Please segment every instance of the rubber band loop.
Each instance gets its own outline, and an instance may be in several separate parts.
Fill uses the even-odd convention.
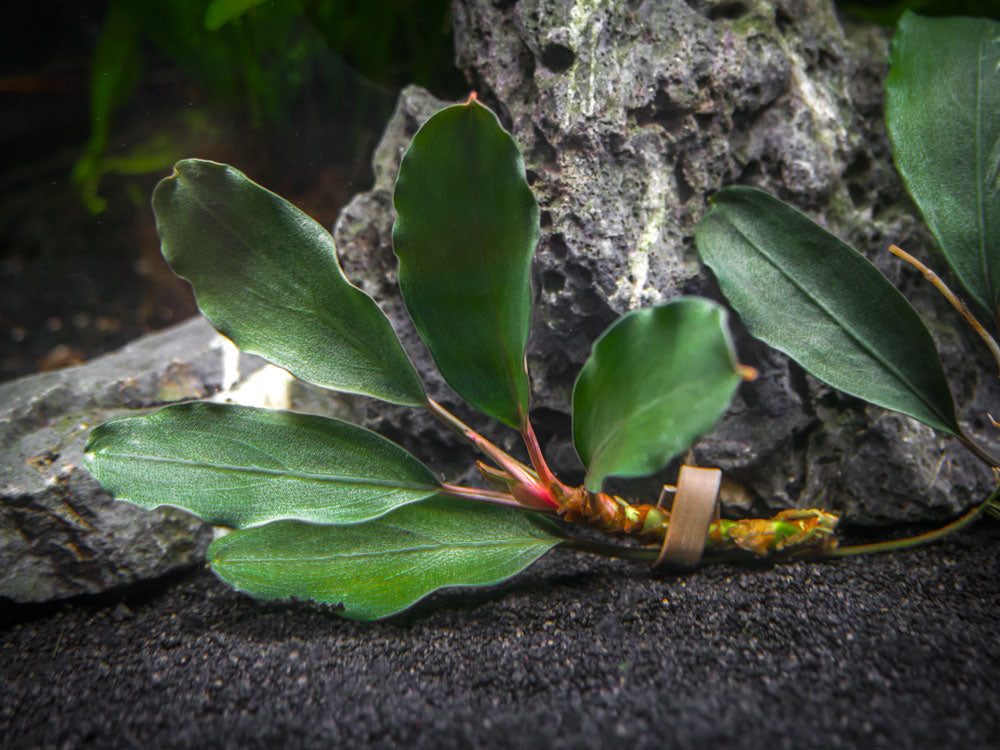
[[[673,496],[672,505],[668,500],[666,506],[670,511],[669,524],[660,553],[653,567],[666,564],[678,567],[693,567],[701,560],[712,521],[719,518],[719,496],[722,478],[721,470],[683,465],[680,470],[676,492]],[[663,493],[660,499],[662,504],[668,493]]]

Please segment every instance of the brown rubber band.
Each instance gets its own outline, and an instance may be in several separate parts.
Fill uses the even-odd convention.
[[[723,473],[718,469],[710,469],[684,465],[680,470],[676,491],[670,511],[669,525],[660,554],[653,567],[667,564],[679,567],[692,567],[698,563],[703,555],[705,544],[712,521],[719,518],[719,505],[718,501]],[[661,494],[661,501],[666,497]]]

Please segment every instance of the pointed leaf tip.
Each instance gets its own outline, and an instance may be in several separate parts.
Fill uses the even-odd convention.
[[[441,486],[431,472],[408,452],[375,433],[352,424],[318,416],[224,404],[195,402],[167,407],[153,414],[109,421],[92,430],[85,450],[88,469],[114,497],[151,509],[165,504],[186,509],[212,524],[241,528],[287,517],[321,523],[358,523],[436,494]]]

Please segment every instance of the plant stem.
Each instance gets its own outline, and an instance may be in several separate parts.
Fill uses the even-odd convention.
[[[443,484],[441,490],[445,494],[460,498],[484,502],[516,508],[522,510],[528,510],[525,506],[515,500],[511,495],[493,490],[474,488],[468,488],[455,485]]]
[[[579,550],[607,557],[652,563],[656,561],[660,552],[660,548],[638,547],[631,547],[571,538],[559,545],[564,548]],[[704,556],[698,563],[698,567],[726,562],[745,562],[749,559],[761,560],[741,551],[736,551],[728,553],[716,553]]]
[[[1000,467],[1000,460],[992,456],[980,447],[966,434],[963,432],[958,435],[959,440],[975,455],[982,460],[993,469]]]
[[[1000,347],[992,337],[971,313],[961,300],[954,294],[935,272],[911,255],[892,243],[889,248],[890,252],[918,269],[928,281],[930,281],[947,300],[965,319],[985,343],[1000,369]]]
[[[504,457],[501,466],[505,463],[515,465],[528,474],[533,474],[529,468],[478,433],[432,399],[428,398],[427,405],[428,410],[450,428],[463,437],[494,461],[499,457]]]
[[[966,306],[950,289],[936,273],[920,261],[893,243],[888,249],[891,253],[918,269],[927,280],[931,282],[946,299],[963,317],[985,343],[1000,369],[1000,347],[994,339],[971,313]],[[958,437],[976,456],[988,464],[991,468],[1000,466],[1000,461],[987,453],[972,441],[966,434],[962,433]]]
[[[547,465],[543,455],[529,418],[525,415],[524,422],[524,426],[521,433],[530,457],[531,462],[538,475],[540,480],[544,486],[549,487],[558,481]]]
[[[927,533],[903,539],[864,545],[856,545],[836,548],[826,553],[823,557],[844,557],[867,554],[871,554],[906,549],[934,542],[969,525],[978,518],[980,514],[987,510],[1000,494],[999,486],[988,498],[955,521],[943,527]]]
[[[766,557],[776,561],[818,560],[878,553],[906,549],[934,542],[969,525],[985,512],[1000,515],[1000,507],[997,503],[1000,492],[1000,485],[984,501],[955,521],[939,529],[913,537],[874,544],[790,550],[784,552],[772,550]],[[585,551],[604,556],[654,563],[660,553],[658,548],[637,548],[571,538],[561,546]],[[753,550],[746,545],[738,544],[737,548],[729,550],[712,549],[698,564],[703,565],[729,561],[746,561]],[[742,522],[719,521],[712,525],[716,532],[710,532],[710,547],[718,547],[719,539],[713,539],[713,535],[722,539]],[[763,519],[750,519],[743,522],[751,525],[765,523]],[[751,559],[764,560],[765,555],[757,551]],[[770,532],[764,536],[776,536]]]
[[[564,542],[560,546],[570,549],[580,550],[607,557],[626,559],[645,562],[654,562],[659,554],[659,548],[637,548],[572,538]]]

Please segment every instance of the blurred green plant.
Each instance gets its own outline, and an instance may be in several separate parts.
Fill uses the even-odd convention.
[[[93,55],[91,70],[91,133],[85,150],[71,175],[87,207],[96,214],[107,205],[97,190],[104,174],[144,174],[163,170],[180,158],[186,140],[160,131],[130,151],[109,154],[115,113],[130,101],[142,79],[147,47],[153,47],[175,65],[216,104],[238,107],[256,128],[286,120],[296,102],[313,91],[321,91],[325,101],[337,101],[349,92],[346,77],[360,74],[378,86],[397,88],[412,81],[447,94],[460,91],[464,83],[454,66],[450,26],[450,6],[447,0],[226,0],[111,0]],[[361,91],[350,116],[359,124],[371,108],[388,106]]]

